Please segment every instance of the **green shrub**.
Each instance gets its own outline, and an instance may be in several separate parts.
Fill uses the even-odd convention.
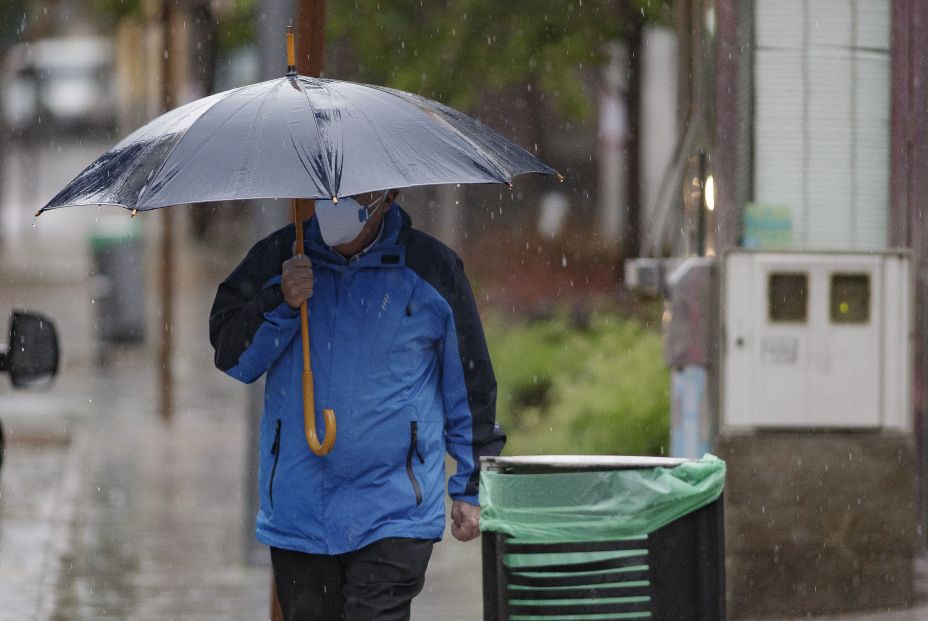
[[[526,323],[514,323],[498,316],[490,317],[486,323],[487,338],[499,386],[497,418],[509,436],[506,454],[601,454],[656,455],[665,453],[668,442],[670,410],[669,397],[669,374],[662,361],[660,335],[644,328],[637,320],[606,313],[593,314],[587,325],[574,327],[566,316]]]

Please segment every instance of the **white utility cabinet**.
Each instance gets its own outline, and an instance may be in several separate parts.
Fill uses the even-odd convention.
[[[911,427],[911,331],[912,317],[909,257],[905,251],[874,253],[789,253],[734,251],[724,257],[722,305],[723,321],[722,428],[888,428],[908,431]]]

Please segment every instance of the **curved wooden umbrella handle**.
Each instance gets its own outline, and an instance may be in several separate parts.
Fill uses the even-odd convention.
[[[323,442],[319,441],[316,429],[314,407],[313,380],[312,371],[304,368],[303,377],[304,417],[305,436],[311,452],[319,456],[325,456],[332,450],[336,437],[336,422],[334,410],[330,409],[323,409],[325,434]]]
[[[300,307],[303,366],[302,383],[304,424],[306,440],[310,449],[315,455],[322,456],[327,455],[333,448],[336,436],[336,422],[334,410],[330,409],[323,409],[325,429],[324,441],[320,443],[316,430],[313,374],[311,370],[308,313],[307,303],[304,299]],[[298,254],[302,252],[303,244],[303,234],[302,219],[296,198],[292,202],[294,223],[296,230],[296,247],[293,254]]]

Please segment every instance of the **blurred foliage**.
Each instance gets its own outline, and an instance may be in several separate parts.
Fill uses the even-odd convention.
[[[124,18],[142,15],[142,0],[93,0],[93,5],[100,16],[114,23]]]
[[[566,316],[516,325],[500,316],[490,316],[484,325],[498,383],[498,420],[509,436],[506,454],[599,454],[656,455],[667,453],[670,412],[669,373],[663,364],[661,338],[657,332],[644,328],[638,320],[598,311],[580,325]]]
[[[229,13],[218,16],[217,25],[217,47],[220,52],[226,53],[244,45],[254,43],[256,36],[256,24],[258,17],[259,0],[235,0]]]
[[[669,6],[660,0],[520,0],[512,2],[493,0],[356,0],[327,3],[329,40],[346,40],[358,63],[358,79],[385,84],[433,98],[466,111],[474,108],[481,93],[516,86],[539,90],[561,112],[580,119],[591,113],[583,93],[582,70],[605,61],[604,43],[622,38],[631,19],[664,20]]]

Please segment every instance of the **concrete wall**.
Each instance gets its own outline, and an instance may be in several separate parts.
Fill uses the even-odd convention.
[[[866,609],[885,609],[910,605],[914,602],[913,559],[916,551],[915,504],[916,471],[914,442],[911,435],[873,432],[759,432],[751,435],[720,436],[716,452],[729,464],[725,498],[728,608],[730,619],[771,615],[800,616]]]

